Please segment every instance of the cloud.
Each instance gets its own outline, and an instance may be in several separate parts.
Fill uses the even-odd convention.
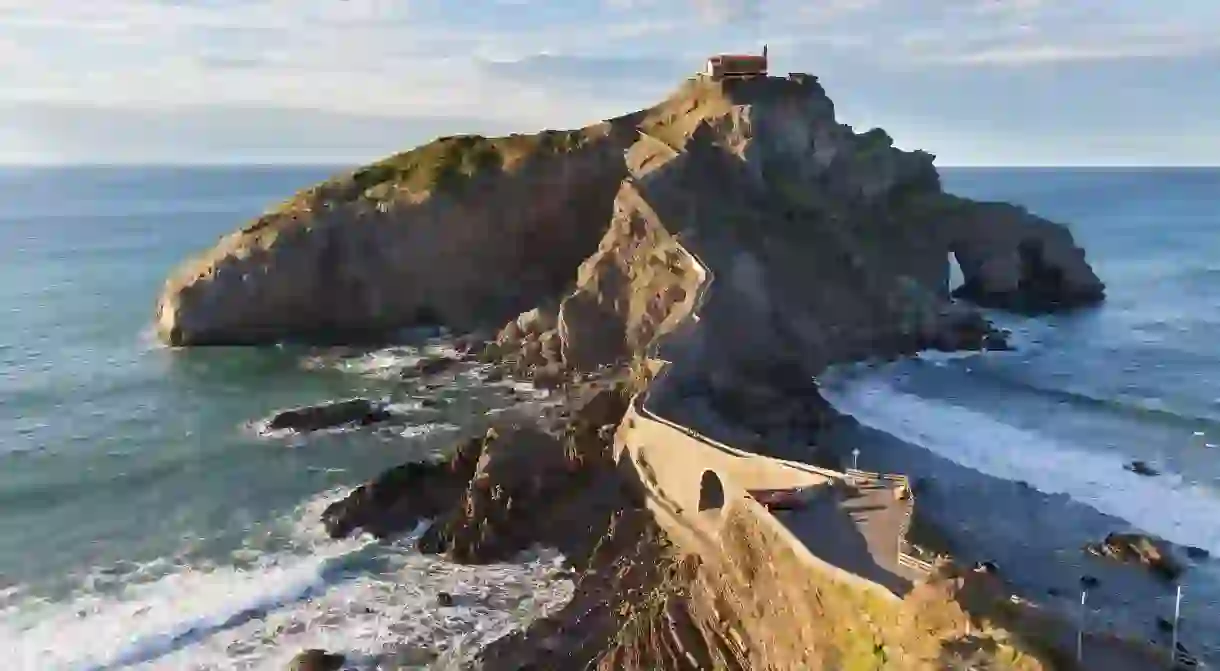
[[[226,163],[230,162],[359,163],[415,145],[441,135],[464,133],[503,134],[515,129],[509,125],[475,117],[449,116],[444,117],[355,115],[272,107],[201,107],[148,111],[81,105],[41,104],[0,108],[0,128],[22,128],[26,138],[39,138],[37,144],[3,148],[13,161],[39,154],[57,162],[91,162],[100,157],[125,163]]]
[[[656,99],[713,52],[757,48],[762,41],[770,43],[776,70],[810,71],[841,84],[835,95],[845,109],[859,108],[882,124],[895,122],[858,104],[882,88],[920,81],[960,96],[994,96],[1004,85],[986,77],[1029,77],[1068,65],[1102,70],[1148,61],[1169,69],[1217,51],[1220,4],[1211,0],[1181,0],[1171,15],[1146,0],[764,0],[471,0],[461,3],[425,0],[115,0],[91,3],[74,0],[0,0],[0,95],[9,146],[55,148],[69,137],[75,146],[123,154],[123,146],[54,125],[78,124],[104,135],[108,128],[131,128],[118,119],[124,114],[147,125],[164,118],[182,133],[215,136],[217,144],[239,150],[261,134],[279,137],[267,151],[279,156],[295,141],[301,154],[340,152],[349,141],[353,154],[399,148],[406,134],[391,129],[413,125],[431,131],[439,120],[456,119],[479,128],[530,129],[579,125],[634,109]],[[169,133],[130,136],[132,153],[163,155],[151,142],[175,144]],[[1076,94],[1064,89],[1056,94],[1068,105]],[[203,123],[210,109],[224,123]],[[106,123],[85,121],[91,113]]]

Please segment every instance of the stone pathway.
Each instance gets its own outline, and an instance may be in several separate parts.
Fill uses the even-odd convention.
[[[885,586],[898,595],[904,595],[921,575],[917,572],[897,564],[898,542],[903,522],[911,504],[909,500],[896,500],[893,487],[884,484],[865,484],[858,487],[830,488],[800,510],[776,511],[775,515],[818,557],[845,570]]]

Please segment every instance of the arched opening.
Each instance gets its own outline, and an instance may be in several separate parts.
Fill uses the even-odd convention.
[[[718,475],[713,470],[705,470],[701,478],[700,488],[699,503],[698,510],[703,511],[712,510],[722,508],[725,502],[725,494],[722,482]]]
[[[962,286],[965,282],[964,274],[954,251],[949,251],[947,260],[949,268],[948,279],[948,290],[950,294]]]

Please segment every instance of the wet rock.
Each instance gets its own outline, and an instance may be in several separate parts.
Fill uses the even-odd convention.
[[[557,331],[550,331],[541,335],[539,342],[543,355],[548,362],[557,363],[562,361],[562,340]]]
[[[439,607],[453,607],[455,603],[454,597],[450,594],[446,592],[438,592],[436,602]]]
[[[945,323],[932,339],[930,343],[914,343],[908,348],[897,348],[901,350],[927,348],[947,352],[962,351],[1006,351],[1011,350],[1006,333],[997,329],[981,315],[973,311],[956,310],[943,318]],[[902,355],[912,352],[901,351]]]
[[[1167,581],[1174,581],[1183,573],[1184,568],[1174,556],[1172,545],[1161,539],[1138,533],[1111,533],[1101,542],[1086,546],[1085,551],[1095,556],[1103,557],[1126,563],[1144,566],[1155,575]]]
[[[999,573],[999,567],[994,561],[983,561],[975,564],[974,568],[975,572],[996,575]]]
[[[483,439],[475,438],[459,443],[452,458],[442,462],[409,462],[390,469],[373,480],[358,487],[347,496],[327,507],[320,518],[331,538],[344,538],[361,529],[381,539],[413,529],[420,521],[433,518],[447,511],[459,501],[469,479],[473,474],[482,450]]]
[[[331,653],[318,649],[309,649],[301,652],[293,659],[289,666],[289,671],[340,671],[345,661],[345,657],[340,654]]]
[[[557,312],[552,308],[539,307],[522,313],[517,319],[515,323],[522,334],[531,335],[540,335],[547,331],[555,329],[557,325]]]
[[[497,363],[501,360],[506,348],[504,344],[497,341],[493,341],[485,344],[479,352],[477,356],[478,360],[484,363]]]
[[[581,544],[594,538],[576,538],[571,529],[585,527],[611,512],[605,507],[622,496],[623,480],[613,458],[612,444],[605,440],[601,427],[621,420],[629,398],[622,388],[611,387],[579,391],[572,400],[572,419],[553,431],[529,425],[503,425],[499,434],[484,441],[475,471],[459,502],[430,526],[418,544],[424,553],[443,553],[451,560],[464,563],[503,562],[537,542],[557,547],[568,556],[583,556],[589,549]]]
[[[541,342],[532,338],[522,346],[520,353],[520,365],[525,368],[544,365],[548,362],[543,353],[543,346]]]
[[[405,379],[433,376],[446,371],[460,363],[459,359],[447,356],[440,355],[434,356],[426,357],[418,361],[415,365],[403,370],[401,376]]]
[[[393,669],[427,667],[436,660],[439,655],[436,651],[426,647],[408,644],[398,646],[392,651],[381,656],[380,661],[382,665],[376,668]]]
[[[538,387],[544,389],[554,389],[560,387],[563,383],[567,381],[567,376],[561,365],[552,363],[534,369],[531,377],[534,384]]]
[[[270,431],[289,430],[301,432],[308,432],[351,424],[367,425],[388,420],[395,416],[382,404],[362,397],[344,400],[328,402],[320,404],[289,409],[278,412],[264,422],[264,429]]]
[[[496,343],[502,345],[512,345],[518,343],[524,335],[524,333],[517,321],[510,322],[502,329],[497,338]]]
[[[1149,466],[1145,461],[1133,461],[1123,467],[1124,469],[1137,474],[1150,477],[1159,475],[1160,472]]]

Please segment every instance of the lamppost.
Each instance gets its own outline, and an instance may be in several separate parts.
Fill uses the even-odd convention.
[[[1096,579],[1091,576],[1085,575],[1080,578],[1081,595],[1076,647],[1076,660],[1079,665],[1083,660],[1083,642],[1087,612],[1086,605],[1088,592],[1091,587],[1097,584]]]
[[[1171,665],[1177,664],[1178,658],[1178,641],[1179,633],[1180,611],[1183,593],[1182,586],[1178,584],[1176,592],[1174,615],[1172,625],[1172,640],[1170,648],[1170,657]]]
[[[852,466],[853,470],[858,470],[858,459],[860,452],[859,448],[853,448],[851,453],[853,458]]]

